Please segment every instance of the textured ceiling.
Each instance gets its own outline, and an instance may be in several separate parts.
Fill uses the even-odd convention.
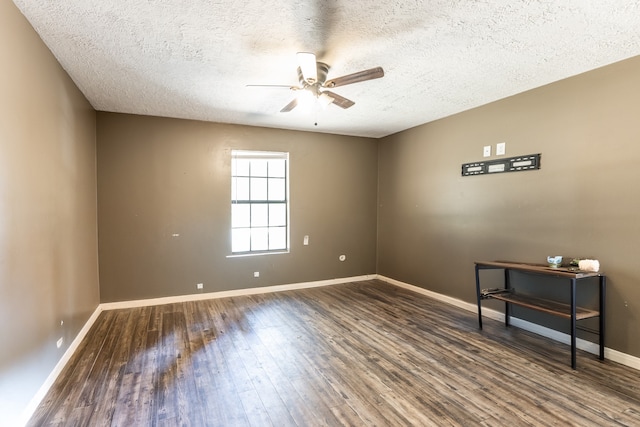
[[[486,0],[468,1],[436,0],[391,1],[337,0],[13,0],[96,110],[130,113],[374,137],[381,137],[586,71],[640,54],[640,2],[636,0]],[[286,88],[247,89],[248,84],[297,85],[296,55],[300,51],[311,51],[330,66],[329,79],[381,65],[386,77],[333,89],[337,93],[357,103],[346,111],[333,105],[283,113],[279,112],[295,95]]]

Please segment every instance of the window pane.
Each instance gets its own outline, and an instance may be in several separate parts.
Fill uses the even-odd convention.
[[[285,166],[286,164],[284,159],[273,159],[268,161],[269,173],[269,177],[280,177],[284,178],[286,169]]]
[[[264,204],[253,204],[251,210],[251,227],[265,227],[269,225],[268,209],[268,205]]]
[[[251,178],[251,200],[267,200],[267,178]]]
[[[269,226],[286,226],[287,222],[286,204],[269,204]]]
[[[284,201],[286,193],[285,179],[281,178],[270,178],[268,181],[268,192],[269,200],[280,200]]]
[[[251,210],[249,204],[232,204],[232,228],[245,227],[250,227],[250,216]]]
[[[286,227],[279,227],[275,228],[271,227],[269,230],[269,250],[282,249],[286,249],[287,245],[286,232]]]
[[[232,252],[247,252],[251,250],[251,238],[250,229],[246,228],[240,229],[232,229]]]
[[[249,178],[232,178],[232,200],[249,200],[249,185],[250,183]]]
[[[250,163],[248,159],[242,159],[234,158],[232,161],[232,176],[249,176],[249,165]]]
[[[251,228],[251,250],[256,251],[267,250],[269,249],[268,244],[268,228]]]
[[[267,167],[268,161],[263,159],[253,159],[251,162],[251,176],[256,177],[256,176],[263,177],[267,177]]]

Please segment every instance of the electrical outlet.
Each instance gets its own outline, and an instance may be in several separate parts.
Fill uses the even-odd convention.
[[[309,236],[307,235],[305,235],[303,239],[303,245],[309,245]]]
[[[203,288],[203,283],[197,283],[196,287],[198,290],[202,290]]]
[[[483,151],[483,157],[487,157],[491,156],[491,147],[490,145],[488,146],[484,146]]]
[[[254,277],[257,278],[260,276],[260,273],[256,271],[255,273],[254,271]]]
[[[504,155],[506,152],[506,144],[507,143],[504,142],[496,144],[496,155]]]

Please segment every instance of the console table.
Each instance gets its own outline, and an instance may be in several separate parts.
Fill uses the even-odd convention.
[[[576,370],[576,321],[599,316],[599,359],[604,361],[605,335],[605,306],[606,276],[600,273],[564,268],[554,268],[543,265],[500,261],[482,262],[476,261],[475,270],[479,328],[482,329],[481,301],[485,299],[495,299],[505,302],[505,325],[509,326],[511,310],[511,304],[517,305],[569,319],[571,323],[571,367]],[[570,286],[570,304],[538,298],[534,296],[514,293],[511,287],[510,271],[518,271],[530,274],[558,277],[567,279]],[[576,293],[578,287],[582,288],[581,279],[599,277],[599,311],[576,306]],[[504,270],[504,288],[481,289],[479,271],[486,269],[499,269]]]

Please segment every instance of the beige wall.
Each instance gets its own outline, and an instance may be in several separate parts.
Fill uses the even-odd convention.
[[[79,331],[99,303],[97,252],[95,130],[95,112],[10,0],[1,1],[0,6],[0,151],[0,338],[0,425],[12,425],[12,421],[38,390]],[[56,341],[62,337],[65,341],[61,348],[56,348]]]
[[[640,357],[640,271],[637,267],[640,250],[640,150],[640,56],[632,59],[409,130],[381,140],[379,155],[378,273],[470,302],[475,302],[473,261],[502,259],[544,263],[547,255],[598,258],[608,278],[607,347]],[[541,169],[537,171],[468,177],[460,177],[461,163],[483,160],[482,147],[506,141],[507,156],[542,153]],[[558,324],[556,320],[535,318],[543,323]],[[563,286],[555,281],[550,286]]]
[[[204,283],[204,292],[210,292],[349,277],[375,273],[376,259],[377,141],[369,139],[120,114],[97,113],[98,163],[100,285],[102,302],[110,302],[196,293],[196,283]],[[285,254],[230,258],[230,156],[232,148],[290,152],[291,252]],[[303,235],[310,235],[310,245],[303,246]],[[348,257],[344,263],[337,259],[342,253]],[[260,278],[252,277],[255,270],[260,272]]]

